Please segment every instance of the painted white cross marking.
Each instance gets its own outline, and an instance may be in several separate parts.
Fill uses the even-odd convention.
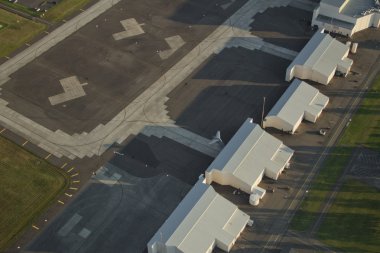
[[[171,37],[165,38],[165,40],[169,46],[171,48],[160,52],[159,51],[159,56],[164,60],[169,58],[172,55],[180,48],[185,44],[184,40],[178,35],[176,35]]]
[[[129,18],[131,19],[128,19],[120,21],[120,22],[125,30],[121,32],[113,34],[113,38],[116,40],[121,40],[130,37],[136,36],[145,33],[143,29],[140,27],[145,24],[138,24],[136,20],[133,18]]]
[[[62,103],[81,97],[86,95],[86,94],[83,88],[84,85],[88,85],[85,83],[81,84],[76,76],[72,76],[72,77],[65,78],[60,80],[60,82],[63,88],[64,92],[60,94],[53,96],[49,97],[49,100],[52,105],[56,105]]]

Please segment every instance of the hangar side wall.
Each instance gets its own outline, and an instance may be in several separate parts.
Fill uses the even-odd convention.
[[[227,174],[222,172],[218,170],[211,170],[211,172],[206,171],[205,175],[206,179],[206,184],[210,184],[209,185],[213,182],[215,182],[221,185],[228,185],[241,190],[249,194],[251,194],[254,186],[258,185],[261,181],[264,175],[264,169],[263,169],[256,181],[251,185],[244,182],[235,176],[229,173]]]
[[[267,127],[272,127],[280,130],[284,132],[288,132],[292,134],[294,134],[294,133],[301,123],[303,119],[303,115],[302,114],[296,123],[297,124],[292,125],[284,120],[280,118],[277,116],[270,116],[265,118],[263,124],[265,129]]]

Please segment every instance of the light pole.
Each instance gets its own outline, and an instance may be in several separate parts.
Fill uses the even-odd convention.
[[[264,128],[263,123],[264,119],[265,105],[266,97],[263,97],[263,101],[262,112],[261,123],[261,127]]]

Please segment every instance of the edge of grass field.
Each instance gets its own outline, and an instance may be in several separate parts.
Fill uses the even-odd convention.
[[[324,163],[320,171],[312,181],[312,184],[308,194],[302,202],[291,222],[290,228],[297,231],[305,231],[311,228],[318,216],[323,203],[326,199],[328,195],[332,190],[338,179],[342,174],[351,157],[356,146],[365,139],[370,138],[367,131],[357,131],[362,128],[363,120],[366,126],[371,123],[367,121],[368,114],[360,114],[362,106],[371,106],[372,93],[380,93],[380,73],[378,73],[372,82],[371,88],[364,97],[357,111],[353,117],[353,119],[350,125],[342,134],[338,142]]]
[[[44,211],[45,211],[54,204],[60,195],[64,193],[68,188],[70,184],[70,179],[68,175],[64,171],[53,165],[44,159],[37,156],[26,149],[15,143],[11,141],[7,138],[1,135],[0,137],[11,145],[14,145],[26,152],[31,156],[41,161],[41,162],[49,164],[50,167],[53,168],[50,172],[57,175],[61,176],[63,179],[63,183],[59,190],[57,190],[55,194],[53,194],[42,203],[36,208],[36,212],[27,219],[25,223],[18,228],[10,237],[10,238],[4,245],[0,246],[0,252],[2,252],[12,245],[22,234],[26,229],[32,225],[34,221],[42,215]]]
[[[84,7],[92,1],[95,1],[93,0],[62,0],[55,6],[51,8],[45,13],[44,14],[43,18],[49,21],[54,22],[58,22],[71,15],[77,11]]]

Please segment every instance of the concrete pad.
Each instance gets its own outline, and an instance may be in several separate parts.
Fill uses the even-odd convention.
[[[57,233],[58,235],[63,237],[68,235],[72,230],[79,222],[82,218],[83,217],[76,213],[65,223],[65,225],[60,229],[59,229]]]

